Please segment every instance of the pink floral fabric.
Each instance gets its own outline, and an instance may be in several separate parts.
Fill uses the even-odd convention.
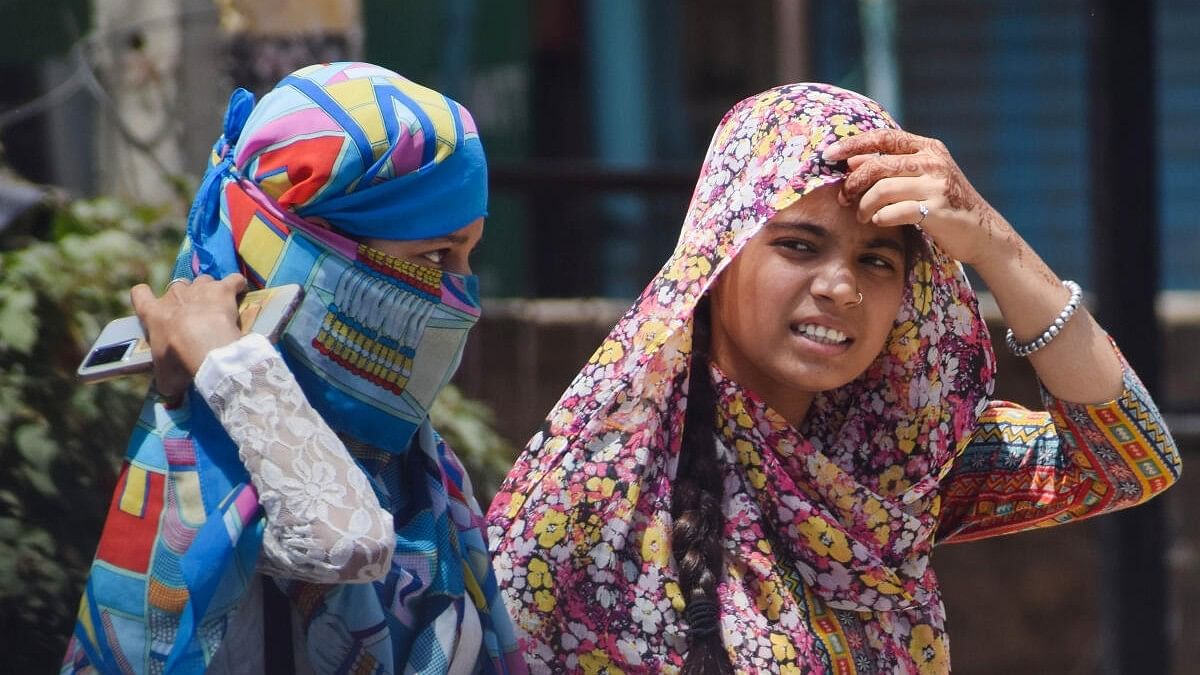
[[[821,152],[839,138],[896,124],[874,101],[827,84],[784,85],[742,101],[724,117],[710,146],[675,252],[569,387],[521,456],[491,507],[489,531],[498,581],[534,672],[669,672],[681,666],[687,646],[683,606],[669,544],[671,483],[675,474],[686,406],[693,309],[723,269],[774,214],[816,189],[844,179],[844,166],[823,162]],[[910,269],[904,301],[885,349],[860,379],[817,398],[803,429],[793,429],[752,394],[715,371],[721,423],[714,431],[725,459],[726,573],[718,589],[724,641],[739,672],[847,672],[839,659],[858,661],[857,671],[944,671],[947,659],[940,597],[929,561],[937,521],[939,483],[969,440],[991,393],[994,361],[987,332],[960,266],[927,241]]]

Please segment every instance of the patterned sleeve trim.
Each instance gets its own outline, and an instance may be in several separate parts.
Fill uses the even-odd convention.
[[[371,582],[385,577],[390,568],[395,539],[392,515],[381,507],[366,475],[351,456],[343,443],[309,404],[290,370],[264,337],[252,335],[210,353],[196,376],[196,386],[236,445],[267,516],[260,570],[273,576],[319,583]]]
[[[1100,404],[1077,404],[1056,399],[1043,388],[1042,395],[1048,412],[1035,412],[1004,401],[992,402],[981,416],[979,427],[944,484],[939,540],[959,542],[1066,523],[1143,503],[1171,486],[1182,472],[1180,454],[1155,404],[1133,370],[1122,360],[1124,367],[1124,392],[1115,400]]]

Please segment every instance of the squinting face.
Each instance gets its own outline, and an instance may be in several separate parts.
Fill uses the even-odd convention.
[[[855,208],[838,205],[835,185],[817,189],[771,219],[728,266],[712,290],[712,357],[726,374],[761,397],[794,425],[802,420],[815,394],[845,385],[863,373],[883,349],[902,302],[906,277],[904,236],[901,228],[883,228],[858,222]]]
[[[397,258],[428,267],[433,267],[457,274],[471,274],[469,256],[482,237],[484,221],[482,217],[464,227],[445,236],[411,241],[365,238],[359,239],[362,243]]]

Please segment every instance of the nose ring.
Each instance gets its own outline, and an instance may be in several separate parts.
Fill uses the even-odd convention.
[[[852,303],[848,303],[848,307],[855,307],[861,305],[864,299],[862,292],[861,291],[857,293],[857,301]]]

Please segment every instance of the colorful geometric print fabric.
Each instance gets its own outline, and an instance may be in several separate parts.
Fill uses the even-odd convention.
[[[396,240],[447,235],[486,214],[486,165],[470,113],[453,101],[374,65],[345,63],[306,68],[287,78],[257,106],[244,90],[234,93],[208,170],[189,215],[189,235],[181,250],[178,275],[244,273],[255,287],[297,282],[306,287],[304,303],[282,340],[284,357],[314,408],[346,442],[372,448],[373,460],[360,462],[384,506],[392,510],[398,542],[389,576],[374,584],[321,586],[283,581],[294,602],[303,599],[307,639],[328,654],[370,653],[376,664],[367,672],[400,672],[416,657],[437,664],[437,644],[448,644],[463,618],[478,615],[485,640],[478,667],[488,673],[523,669],[487,560],[478,509],[461,466],[428,425],[428,405],[453,371],[467,330],[479,314],[475,279],[412,266],[306,223],[294,214],[323,218],[341,231]],[[201,672],[217,647],[253,573],[262,540],[261,510],[233,443],[194,389],[177,410],[149,399],[130,444],[126,463],[80,609],[80,617],[63,672]],[[328,659],[312,664],[321,672],[344,672],[367,661]],[[479,612],[463,612],[463,602],[473,602]],[[412,584],[414,570],[422,570],[421,583]]]
[[[938,542],[960,542],[1019,531],[1062,524],[1143,503],[1178,481],[1182,469],[1179,451],[1151,397],[1133,371],[1126,364],[1124,391],[1116,400],[1101,405],[1082,405],[1060,401],[1042,391],[1048,413],[1032,412],[1005,402],[993,402],[981,417],[980,429],[945,481],[938,533]]]
[[[872,100],[827,85],[795,84],[771,90],[737,104],[715,133],[675,253],[595,353],[524,451],[488,512],[496,575],[534,672],[672,672],[682,665],[686,646],[684,608],[669,546],[671,484],[677,463],[686,399],[693,310],[720,272],[771,216],[815,189],[844,179],[844,168],[821,161],[821,151],[838,138],[895,124]],[[927,241],[910,272],[905,297],[884,351],[858,380],[817,398],[802,429],[795,430],[749,392],[714,371],[721,423],[715,434],[725,463],[726,572],[718,589],[723,641],[738,672],[942,672],[948,667],[943,610],[930,561],[945,481],[976,434],[991,393],[994,364],[989,338],[960,267]]]

